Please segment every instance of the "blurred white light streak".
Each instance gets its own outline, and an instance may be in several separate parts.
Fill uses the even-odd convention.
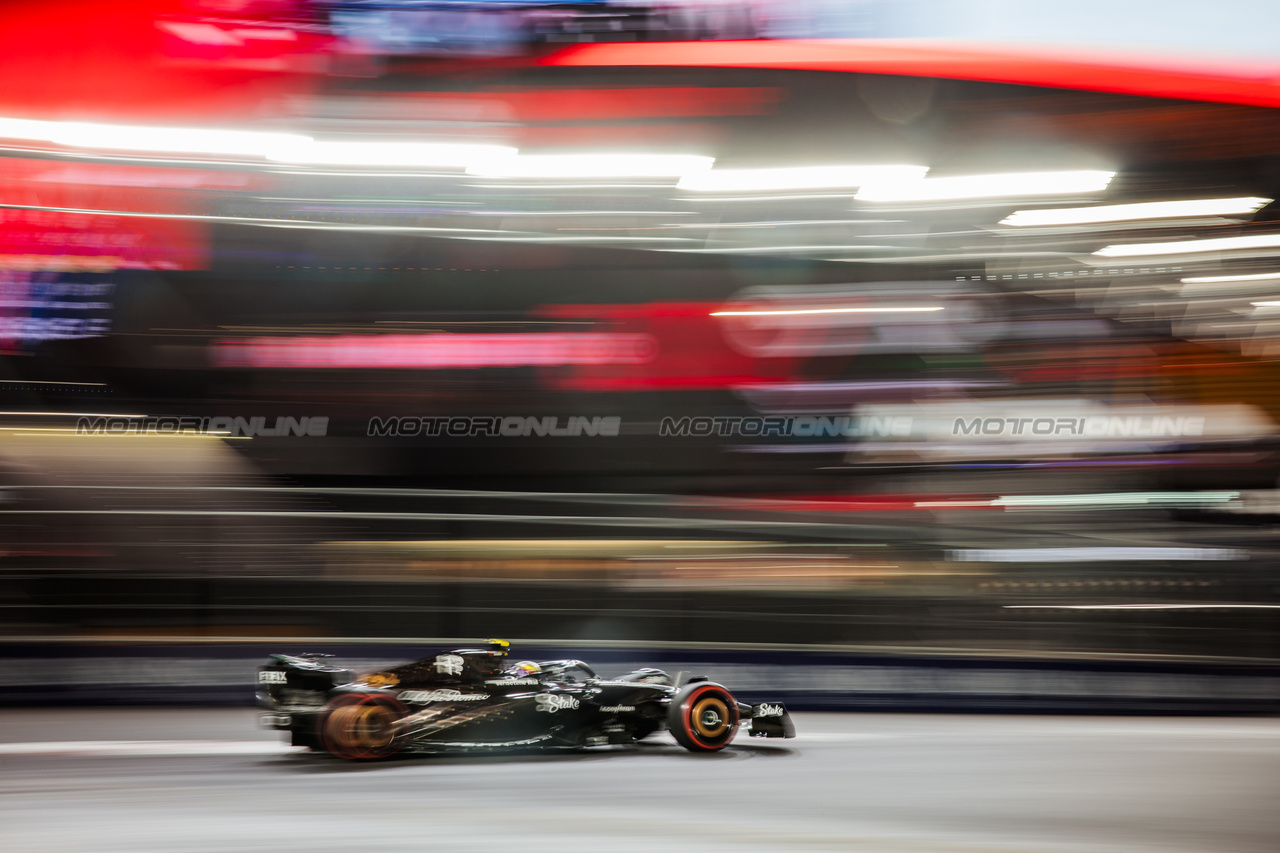
[[[712,312],[709,316],[777,316],[800,315],[841,314],[864,313],[913,313],[934,312],[944,310],[944,306],[927,306],[915,307],[904,306],[900,307],[863,307],[779,310],[728,311]]]
[[[645,154],[584,154],[532,155],[517,154],[510,156],[496,157],[471,164],[465,169],[468,175],[505,178],[545,178],[680,177],[711,169],[715,158],[691,155]]]
[[[99,417],[122,418],[146,418],[146,414],[97,413],[71,412],[43,412],[21,411],[0,411],[0,416],[29,416],[52,417]]]
[[[1156,492],[1044,495],[1001,496],[992,501],[992,505],[1012,507],[1051,506],[1084,506],[1088,507],[1111,506],[1176,505],[1199,505],[1225,503],[1238,499],[1241,493],[1234,491],[1212,491],[1208,492]]]
[[[859,201],[895,202],[935,201],[1069,194],[1099,192],[1106,188],[1116,173],[1109,171],[1082,170],[1074,171],[1034,172],[925,178],[913,181],[887,182],[866,185],[854,196]]]
[[[273,152],[310,141],[310,137],[298,134],[210,129],[176,128],[114,125],[83,122],[66,122],[0,118],[0,137],[46,142],[80,148],[262,157]]]
[[[1259,235],[1172,242],[1135,244],[1118,244],[1104,247],[1093,254],[1104,257],[1126,257],[1172,255],[1230,251],[1240,249],[1273,248],[1280,247],[1280,234],[1272,233]]]
[[[91,433],[70,429],[49,430],[37,432],[32,427],[24,431],[5,431],[16,437],[58,437],[65,436],[90,437],[94,439],[147,438],[181,438],[191,440],[199,439],[252,440],[252,436],[235,436],[222,432],[202,432],[186,431],[169,433],[165,432],[119,433]],[[10,428],[16,430],[23,428]]]
[[[626,176],[607,179],[592,177],[565,177],[540,179],[534,184],[530,179],[517,177],[510,183],[498,182],[505,179],[493,178],[485,176],[470,176],[477,178],[476,182],[464,184],[467,188],[488,190],[501,189],[527,193],[534,192],[540,193],[560,189],[576,191],[608,189],[613,190],[635,189],[652,190],[655,186],[655,181],[641,176]],[[662,183],[665,186],[673,176],[664,176]]]
[[[871,183],[914,181],[923,178],[929,167],[909,165],[884,165],[856,166],[826,166],[756,169],[729,169],[706,171],[685,175],[676,186],[680,189],[699,192],[744,192],[855,188]]]
[[[1002,609],[1050,609],[1073,610],[1189,610],[1212,609],[1280,609],[1280,605],[1262,604],[1222,604],[1171,603],[1167,604],[1114,604],[1092,605],[1064,605],[1060,604],[1046,605],[1004,605]]]
[[[518,149],[496,145],[392,142],[359,142],[321,141],[302,137],[294,143],[280,146],[264,155],[275,161],[304,164],[383,167],[441,167],[463,168],[480,161],[515,156]]]
[[[694,242],[694,238],[670,236],[638,236],[616,235],[572,234],[549,235],[515,232],[499,233],[493,236],[473,239],[485,239],[521,243],[589,243],[594,242],[613,243],[617,242],[646,243],[679,243]]]
[[[1280,307],[1280,301],[1258,301],[1249,303],[1254,307],[1275,308]]]
[[[1213,548],[1154,547],[1068,547],[1062,548],[990,549],[962,549],[947,552],[951,561],[966,562],[1058,563],[1063,562],[1132,561],[1215,561],[1248,559],[1247,552],[1234,549]]]
[[[481,240],[502,238],[506,235],[523,233],[479,228],[453,228],[422,226],[370,225],[335,223],[318,220],[300,220],[196,214],[182,214],[59,207],[55,206],[0,203],[0,209],[30,210],[85,215],[114,216],[128,218],[143,218],[225,222],[266,227],[326,230],[382,232],[397,233],[432,233],[452,235],[459,239]],[[669,242],[688,238],[651,238],[637,237],[632,240],[664,240]],[[629,239],[628,238],[581,238],[586,239]]]
[[[899,247],[884,245],[767,245],[763,246],[705,248],[682,250],[688,253],[717,254],[730,253],[751,253],[802,252],[840,252],[860,250],[891,250]]]
[[[74,208],[0,203],[0,209],[33,210],[84,215],[114,216],[128,218],[140,218],[227,222],[259,227],[380,233],[430,233],[461,240],[524,243],[589,243],[596,242],[619,243],[681,243],[696,242],[694,238],[674,237],[571,235],[545,235],[536,233],[476,228],[452,228],[427,226],[369,225],[327,222],[320,220],[296,220],[196,214],[182,214]]]
[[[1242,275],[1212,276],[1180,278],[1180,283],[1186,284],[1197,283],[1220,283],[1250,281],[1280,280],[1280,272],[1269,273]]]
[[[31,516],[60,515],[91,516],[267,518],[285,518],[425,521],[450,519],[460,521],[501,521],[509,523],[551,524],[560,525],[570,523],[591,526],[632,528],[647,527],[694,529],[774,529],[780,531],[823,530],[848,532],[847,523],[655,516],[537,515],[516,515],[497,513],[381,512],[282,510],[275,511],[253,510],[214,510],[70,509],[48,510],[24,509],[0,509],[0,516],[18,515]],[[150,438],[154,437],[221,440],[251,440],[251,437],[224,437],[207,435],[95,433],[93,438]]]
[[[847,197],[848,188],[841,188],[825,191],[812,191],[800,193],[772,194],[743,196],[745,195],[697,196],[686,197],[681,200],[690,201],[695,200],[699,203],[716,202],[729,202],[733,203],[750,202],[764,202],[775,203],[781,201],[808,200],[815,199],[829,199],[837,192],[841,198]],[[874,222],[887,221],[900,221],[898,220],[877,220],[857,220]]]
[[[5,118],[0,118],[0,137],[43,141],[51,141],[51,135],[55,129],[56,122],[23,119]]]
[[[17,435],[35,435],[47,433],[70,433],[103,436],[109,433],[84,431],[77,427],[40,427],[18,426],[0,426],[0,432],[5,432]],[[154,428],[135,433],[112,433],[117,437],[124,434],[133,435],[190,436],[221,436],[232,437],[230,432],[225,430],[214,430],[180,429],[173,431],[163,431]]]
[[[89,741],[69,740],[48,742],[12,743],[0,744],[0,755],[84,755],[107,756],[197,756],[220,755],[272,755],[298,752],[302,749],[271,741]]]
[[[1019,227],[1080,224],[1126,221],[1160,218],[1252,214],[1273,200],[1264,198],[1245,197],[1123,204],[1075,208],[1018,210],[1001,220],[1000,224]]]
[[[715,222],[709,221],[690,224],[681,224],[675,227],[721,230],[740,229],[769,229],[807,225],[837,225],[842,226],[876,224],[886,224],[908,222],[900,219],[864,218],[852,219],[845,218],[841,219],[780,219],[734,222]],[[683,215],[694,215],[687,212]]]
[[[383,171],[320,169],[307,167],[291,168],[282,165],[282,168],[262,169],[267,174],[303,175],[310,177],[319,176],[358,177],[371,179],[385,179],[401,177],[408,177],[419,178],[423,176],[421,170],[415,171]],[[439,205],[447,203],[449,206],[478,205],[482,202],[469,202],[454,200],[443,201],[437,200],[432,200],[433,204]]]
[[[453,143],[321,141],[303,134],[219,129],[139,126],[0,118],[0,137],[47,142],[68,147],[262,158],[282,163],[384,167],[439,167],[462,168],[478,162],[513,158],[518,149],[500,145]]]
[[[295,134],[226,130],[122,126],[75,122],[51,122],[52,128],[47,138],[54,143],[71,147],[240,156],[268,156],[274,152],[310,141],[309,137]]]

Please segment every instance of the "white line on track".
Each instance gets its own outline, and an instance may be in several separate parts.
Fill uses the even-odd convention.
[[[307,751],[302,747],[292,747],[282,742],[255,740],[111,740],[107,741],[60,741],[13,743],[0,743],[0,756],[93,756],[116,757],[215,756],[262,756],[298,754]],[[1193,738],[1198,739],[1243,738],[1255,741],[1258,746],[1271,746],[1267,742],[1280,738],[1280,726],[1250,724],[1187,726],[1174,723],[1169,725],[1099,726],[1011,726],[1007,729],[976,733],[953,733],[969,741],[974,737],[1026,738],[1063,737],[1091,738],[1104,736]],[[797,738],[788,740],[759,740],[747,737],[744,731],[737,740],[737,745],[761,743],[780,746],[825,743],[849,743],[928,736],[951,736],[944,732],[897,732],[893,733],[851,732],[801,732]]]
[[[808,733],[798,733],[796,739],[779,740],[750,738],[748,742],[772,743],[784,745],[791,743],[822,742],[849,742],[898,738],[903,737],[903,734],[873,733],[819,732],[812,732]]]
[[[267,741],[226,741],[166,740],[162,741],[61,741],[0,744],[0,755],[168,756],[235,755],[279,755],[305,751],[300,747],[291,747],[283,743]]]
[[[148,741],[120,740],[116,741],[61,741],[14,743],[0,743],[0,756],[93,756],[116,757],[215,756],[285,755],[306,752],[305,748],[269,741],[240,741],[162,740]],[[867,733],[830,733],[808,733],[795,740],[758,740],[741,737],[739,743],[762,743],[785,745],[790,743],[837,742],[853,742],[891,738],[898,735]]]

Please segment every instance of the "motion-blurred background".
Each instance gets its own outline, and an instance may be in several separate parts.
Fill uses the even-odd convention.
[[[1273,3],[1215,3],[1158,4],[719,0],[552,3],[517,0],[69,0],[0,6],[0,586],[6,702],[152,695],[157,669],[113,670],[130,651],[356,643],[503,636],[560,645],[839,653],[898,664],[1135,667],[1144,672],[1272,673],[1280,650],[1278,439],[1280,356],[1280,61],[1268,41],[1280,16]],[[1231,691],[1194,678],[1132,695],[1276,708],[1275,677]],[[961,680],[934,694],[1054,693],[1054,688]]]

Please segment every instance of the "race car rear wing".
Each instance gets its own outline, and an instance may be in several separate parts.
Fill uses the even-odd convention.
[[[335,687],[352,681],[355,675],[350,669],[328,664],[324,659],[328,655],[310,654],[298,655],[272,654],[268,663],[258,668],[257,683],[257,699],[260,707],[274,708],[282,703],[282,698],[286,689],[311,693],[322,697]]]

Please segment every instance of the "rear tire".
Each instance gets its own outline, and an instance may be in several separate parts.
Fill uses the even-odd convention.
[[[366,760],[390,757],[400,751],[403,744],[395,738],[395,722],[408,714],[407,706],[392,694],[352,693],[336,697],[327,704],[319,718],[317,728],[321,745],[328,752],[340,758],[352,760]]]
[[[668,711],[668,728],[679,744],[691,751],[703,752],[716,751],[728,745],[736,734],[741,721],[736,700],[724,686],[710,682],[698,682],[682,688],[671,701]]]

